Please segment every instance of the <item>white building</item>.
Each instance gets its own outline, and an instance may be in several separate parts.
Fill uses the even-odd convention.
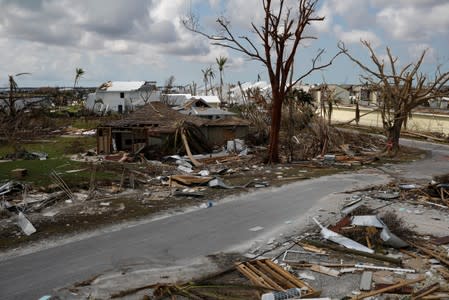
[[[251,99],[248,99],[248,92],[250,91],[254,92],[255,90],[259,91],[262,96],[268,101],[271,99],[271,85],[264,81],[259,81],[254,83],[250,82],[246,82],[240,85],[238,85],[230,89],[229,93],[230,103],[233,104],[244,104],[248,101],[251,101]]]
[[[156,87],[156,82],[150,81],[109,81],[104,83],[97,88],[95,93],[89,94],[86,101],[86,107],[96,112],[102,112],[102,113],[110,111],[122,113],[122,112],[134,110],[136,106],[142,105],[151,101],[159,101],[160,97],[160,93]]]

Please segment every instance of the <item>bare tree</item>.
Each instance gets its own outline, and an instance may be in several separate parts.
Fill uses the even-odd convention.
[[[394,57],[389,47],[386,48],[387,54],[387,61],[385,61],[378,56],[373,49],[370,43],[362,40],[362,44],[369,50],[371,60],[374,64],[374,67],[369,67],[353,56],[347,51],[344,52],[348,58],[359,66],[368,75],[363,75],[362,78],[370,83],[379,93],[380,98],[378,104],[382,119],[384,132],[387,138],[387,144],[385,149],[389,154],[394,155],[398,153],[400,135],[402,127],[413,109],[428,102],[429,100],[449,94],[446,85],[449,80],[449,72],[441,72],[440,66],[437,67],[432,78],[422,73],[420,69],[426,54],[426,49],[422,52],[417,61],[407,64],[402,67],[398,66],[398,57]],[[340,49],[345,49],[344,45],[340,44]]]
[[[157,89],[156,85],[147,83],[145,83],[145,84],[139,91],[139,95],[142,100],[144,103],[145,104],[149,103],[150,99],[152,95]]]
[[[217,22],[220,29],[218,34],[207,33],[200,30],[194,16],[184,20],[184,25],[190,30],[200,34],[209,39],[213,45],[217,45],[237,51],[252,59],[260,62],[266,67],[272,90],[272,102],[269,149],[267,163],[279,162],[279,135],[283,101],[294,85],[314,71],[322,69],[332,64],[333,60],[339,55],[341,51],[331,58],[329,62],[321,64],[321,60],[326,50],[320,49],[312,60],[311,67],[289,85],[289,75],[292,71],[295,56],[301,43],[308,40],[317,38],[306,34],[306,30],[311,23],[323,21],[325,17],[320,17],[315,14],[318,0],[300,0],[294,1],[294,7],[286,7],[289,1],[281,0],[277,1],[263,0],[264,17],[261,26],[251,22],[252,29],[255,34],[255,39],[245,35],[239,37],[232,29],[229,22],[223,17],[218,17]]]
[[[9,92],[7,97],[1,99],[0,108],[0,130],[2,131],[2,135],[5,136],[11,146],[17,151],[20,146],[18,142],[20,139],[18,133],[23,124],[24,120],[24,114],[29,105],[23,98],[19,93],[19,89],[15,77],[24,75],[28,75],[31,73],[20,73],[8,76],[9,82]]]

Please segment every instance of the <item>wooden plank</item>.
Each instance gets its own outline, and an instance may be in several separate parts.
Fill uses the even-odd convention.
[[[326,254],[326,252],[325,250],[306,243],[300,242],[295,243],[297,244],[303,248],[304,250],[315,253],[322,254]]]
[[[314,289],[306,283],[300,280],[298,279],[300,278],[295,277],[291,274],[270,260],[264,260],[267,265],[269,266],[284,277],[289,279],[292,282],[298,286],[296,287],[303,288],[307,288],[309,292],[304,295],[304,297],[316,297],[320,295],[322,291],[318,291]]]
[[[260,268],[265,272],[269,274],[272,278],[276,280],[276,282],[284,288],[287,289],[296,287],[296,285],[287,279],[287,281],[283,276],[279,274],[264,263],[265,262],[259,261],[254,262],[257,264],[259,268]]]
[[[399,249],[399,251],[413,258],[422,259],[422,257],[421,257],[417,254],[411,252],[403,249]]]
[[[283,269],[283,268],[274,263],[268,259],[264,259],[241,263],[236,265],[237,270],[250,280],[253,284],[273,290],[283,291],[290,288],[305,288],[308,290],[302,297],[315,297],[320,295],[320,291],[317,291],[307,284]]]
[[[410,284],[412,284],[425,280],[425,277],[421,277],[423,278],[418,278],[413,280],[405,281],[406,280],[401,280],[397,283],[388,287],[381,289],[365,293],[360,294],[353,297],[350,299],[354,300],[365,299],[363,298],[371,297],[377,295],[394,290]]]
[[[445,299],[449,299],[449,294],[447,293],[436,293],[438,294],[428,295],[423,297],[422,299],[425,300],[434,300]]]
[[[243,274],[246,277],[254,284],[258,286],[264,287],[268,287],[268,284],[261,278],[256,275],[258,274],[255,274],[243,263],[236,265],[237,270]]]
[[[340,272],[336,270],[324,266],[316,265],[312,265],[310,268],[310,270],[323,274],[330,276],[337,277],[340,275]]]
[[[439,268],[435,268],[441,275],[442,273],[443,278],[446,278],[444,279],[449,280],[449,271],[443,267],[437,267]]]
[[[192,154],[188,143],[187,138],[184,132],[184,128],[181,132],[181,136],[184,144],[185,149],[189,158],[196,168],[202,166],[202,163],[201,163],[194,158]]]
[[[258,276],[264,280],[269,288],[276,290],[283,291],[285,290],[282,286],[277,283],[267,275],[256,267],[250,263],[247,263],[246,266]]]
[[[420,299],[423,297],[433,293],[434,292],[438,291],[438,290],[440,287],[439,283],[434,283],[434,284],[427,286],[423,288],[412,294],[412,300],[419,299]]]

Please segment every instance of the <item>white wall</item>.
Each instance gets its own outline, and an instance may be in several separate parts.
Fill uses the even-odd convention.
[[[93,110],[97,112],[104,112],[109,111],[118,112],[119,105],[123,105],[122,106],[123,111],[133,109],[137,106],[145,104],[139,91],[125,91],[123,99],[120,96],[121,91],[97,91],[96,93],[92,93],[88,95],[86,102],[86,107]],[[159,101],[160,95],[160,91],[155,91],[150,94],[149,101]],[[102,99],[104,105],[97,104],[94,109],[95,100]]]

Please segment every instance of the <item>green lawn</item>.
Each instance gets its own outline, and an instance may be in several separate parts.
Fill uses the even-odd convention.
[[[4,162],[0,163],[0,181],[11,180],[11,170],[19,168],[23,168],[28,170],[28,175],[20,181],[31,184],[35,187],[43,186],[47,186],[53,182],[49,176],[53,170],[59,173],[69,186],[79,185],[89,182],[91,175],[91,165],[87,163],[71,161],[69,157],[75,153],[82,152],[95,147],[95,137],[58,137],[52,139],[23,144],[23,147],[30,152],[36,151],[48,153],[48,160],[19,160],[8,162]],[[7,154],[13,152],[12,148],[8,146],[0,146],[0,158]],[[107,178],[111,176],[111,173],[96,173],[96,178]],[[66,173],[67,170],[88,169],[84,171],[73,173]]]

